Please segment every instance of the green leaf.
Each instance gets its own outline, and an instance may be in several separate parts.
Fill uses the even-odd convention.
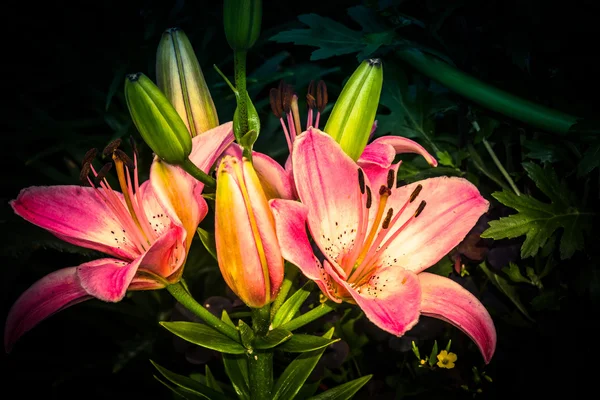
[[[179,397],[176,398],[183,398],[189,400],[205,399],[206,397],[190,393],[189,392],[187,393],[182,389],[176,386],[172,385],[156,375],[153,375],[154,378],[163,385],[169,389],[175,394]]]
[[[240,334],[242,345],[247,349],[252,349],[252,344],[255,338],[255,336],[254,332],[251,327],[244,322],[240,319],[238,322],[238,327]]]
[[[437,361],[438,347],[437,340],[435,340],[432,349],[429,359],[429,362],[430,366],[434,366]]]
[[[212,328],[206,325],[192,322],[182,321],[174,322],[160,322],[161,325],[171,332],[185,340],[203,347],[211,349],[228,354],[242,354],[247,351],[241,344],[236,342]]]
[[[281,344],[291,339],[294,335],[289,331],[285,329],[281,328],[276,328],[268,332],[269,333],[264,337],[257,337],[254,342],[254,348],[263,350],[272,348]]]
[[[198,226],[197,231],[198,235],[207,251],[213,256],[215,260],[217,260],[216,245],[214,233],[209,232],[199,227]]]
[[[541,191],[548,196],[552,203],[544,203],[528,195],[518,196],[508,190],[493,193],[492,196],[506,206],[516,209],[518,213],[489,223],[490,227],[480,235],[484,238],[500,239],[513,238],[525,235],[526,237],[521,249],[521,258],[535,256],[557,229],[562,228],[563,230],[560,242],[560,249],[561,259],[571,258],[575,251],[583,249],[584,243],[584,233],[590,229],[589,220],[593,214],[580,212],[573,204],[574,200],[571,193],[564,183],[560,182],[552,169],[543,169],[534,163],[524,163],[524,167],[530,177]]]
[[[316,396],[311,397],[309,400],[346,400],[351,399],[354,394],[359,390],[371,379],[372,375],[367,375],[362,377],[348,382],[326,391]]]
[[[223,362],[226,373],[230,380],[235,391],[240,399],[246,400],[250,398],[248,369],[247,360],[245,355],[237,355],[223,354]]]
[[[419,350],[414,341],[411,342],[412,346],[412,350],[415,355],[419,361],[421,358]]]
[[[202,398],[210,400],[227,400],[227,397],[223,394],[203,384],[188,377],[174,373],[150,360],[154,367],[169,381],[185,391],[201,397]]]
[[[309,280],[303,287],[298,290],[284,302],[273,318],[272,324],[275,328],[292,320],[304,302],[309,296],[314,284]]]
[[[600,167],[600,143],[596,143],[598,144],[593,145],[585,151],[583,157],[579,163],[577,170],[577,176],[580,177],[588,174],[596,168]]]
[[[452,157],[449,153],[448,151],[444,150],[445,151],[437,152],[436,154],[439,164],[454,168],[455,166]]]
[[[224,393],[217,381],[214,377],[208,365],[205,365],[205,377],[207,386],[214,390],[215,390],[220,393]]]
[[[450,352],[451,344],[452,343],[451,338],[448,342],[448,343],[445,349],[448,352]]]
[[[327,339],[320,336],[315,336],[304,334],[295,334],[289,339],[276,349],[279,350],[296,353],[300,353],[317,350],[328,346],[340,340],[341,339]]]
[[[534,320],[531,318],[526,309],[520,300],[516,288],[513,286],[505,279],[499,275],[489,270],[485,264],[481,262],[480,267],[485,273],[493,284],[510,299],[526,318],[533,322]]]
[[[506,273],[511,280],[518,283],[520,282],[525,283],[531,283],[529,279],[523,277],[520,271],[519,266],[511,262],[510,262],[508,267],[503,267],[502,272]]]
[[[275,400],[281,399],[290,400],[294,398],[314,368],[324,352],[325,348],[314,351],[303,353],[290,363],[278,379],[274,386],[272,399]],[[332,328],[322,336],[330,340],[335,328]]]

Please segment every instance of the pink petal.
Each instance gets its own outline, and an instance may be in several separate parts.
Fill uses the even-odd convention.
[[[293,163],[294,178],[299,197],[308,210],[308,225],[313,238],[325,255],[332,260],[337,260],[340,251],[349,247],[352,238],[349,232],[357,227],[361,204],[358,180],[358,166],[329,135],[311,128],[294,140]]]
[[[486,363],[490,361],[494,353],[496,345],[496,331],[492,320],[487,310],[476,297],[457,283],[447,278],[437,275],[425,272],[418,275],[421,285],[422,291],[421,312],[426,315],[447,321],[460,329],[474,341],[480,350]]]
[[[410,153],[414,153],[419,154],[424,157],[429,164],[434,167],[438,165],[437,161],[432,155],[427,152],[427,150],[417,143],[409,139],[399,136],[383,136],[371,142],[371,145],[378,144],[382,144],[391,146],[395,150],[396,154]]]
[[[35,283],[20,296],[10,310],[6,322],[4,336],[4,344],[6,352],[10,351],[15,343],[23,334],[48,317],[70,306],[91,298],[91,297],[80,285],[77,278],[76,266],[59,270],[47,275]]]
[[[382,329],[395,335],[400,336],[413,327],[418,321],[420,313],[421,291],[419,280],[416,274],[398,267],[388,267],[377,270],[367,282],[357,287],[342,280],[333,275],[334,279],[348,291],[356,303],[363,311],[369,320]]]
[[[100,251],[122,259],[134,259],[139,253],[129,235],[110,209],[98,196],[94,188],[75,186],[52,186],[50,187],[30,187],[22,190],[16,199],[10,202],[15,213],[32,223],[49,231],[63,240],[79,246]],[[124,202],[121,193],[114,192],[116,196]],[[116,246],[115,238],[119,239]],[[122,241],[123,236],[126,240]]]
[[[292,200],[295,199],[292,183],[292,178],[290,174],[274,160],[270,157],[264,154],[257,152],[253,152],[253,164],[262,186],[265,192],[267,199],[279,198]]]
[[[161,283],[149,277],[135,276],[132,281],[128,288],[129,291],[133,291],[154,290],[164,288],[164,284]]]
[[[90,295],[107,302],[119,302],[124,296],[128,287],[137,271],[141,258],[129,263],[120,260],[105,258],[82,264],[77,267],[77,274],[82,288]]]
[[[171,280],[176,275],[180,275],[186,260],[187,254],[186,242],[187,234],[183,227],[173,222],[172,222],[168,229],[155,241],[145,254],[141,256],[139,270],[146,270],[165,279]]]
[[[387,185],[387,180],[388,170],[390,169],[396,155],[393,147],[382,143],[374,143],[367,145],[357,162],[369,179],[373,188],[377,189],[382,185]]]
[[[208,173],[212,166],[218,158],[224,151],[234,140],[233,129],[233,122],[227,122],[216,127],[197,136],[192,139],[193,146],[192,151],[189,157],[192,162],[199,168],[206,173]]]
[[[405,269],[418,273],[434,264],[461,242],[483,213],[488,210],[489,204],[480,194],[476,187],[465,179],[453,177],[438,177],[424,180],[395,189],[389,199],[387,207],[391,207],[396,213],[404,205],[418,185],[422,185],[422,190],[415,200],[407,208],[397,222],[390,229],[388,237],[413,216],[421,201],[426,201],[426,206],[417,218],[412,220],[409,224],[393,241],[380,258],[385,263],[400,266]]]

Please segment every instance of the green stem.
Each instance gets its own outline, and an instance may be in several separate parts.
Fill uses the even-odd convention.
[[[222,321],[211,313],[194,299],[188,291],[186,290],[181,281],[177,283],[169,285],[166,287],[170,294],[181,304],[186,308],[204,321],[209,326],[213,328],[237,342],[240,341],[239,335],[236,329]]]
[[[212,187],[212,188],[216,187],[216,180],[201,170],[188,158],[180,165],[187,173],[188,173],[193,177],[199,181],[203,183],[208,187]]]
[[[577,122],[578,118],[574,116],[540,105],[511,94],[487,84],[465,73],[437,58],[423,53],[419,50],[411,49],[398,51],[397,55],[421,73],[439,82],[453,91],[481,105],[494,111],[545,130],[558,133],[567,133],[572,126]]]
[[[273,318],[281,306],[285,301],[292,287],[294,281],[299,272],[298,268],[293,265],[286,263],[285,273],[285,277],[278,294],[271,307],[271,318]]]
[[[509,184],[517,196],[520,196],[520,192],[519,190],[510,176],[503,166],[499,159],[497,157],[494,151],[491,147],[488,141],[483,137],[483,143],[495,164]]]
[[[272,350],[254,350],[248,357],[249,384],[250,388],[251,399],[255,400],[270,399],[273,385],[273,354]],[[270,318],[270,307],[268,305],[259,309],[252,309],[252,326],[254,331],[257,336],[264,336],[269,332]]]
[[[281,324],[281,328],[292,331],[301,327],[325,315],[334,310],[335,309],[326,303],[323,303],[318,306],[312,310],[282,325]]]
[[[234,70],[235,84],[238,92],[237,101],[239,124],[239,128],[240,132],[234,132],[238,142],[248,131],[248,111],[246,91],[246,51],[234,51]]]

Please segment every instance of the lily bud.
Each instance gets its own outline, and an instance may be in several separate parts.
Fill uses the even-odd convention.
[[[224,0],[224,27],[227,40],[231,48],[235,51],[245,51],[251,48],[259,37],[261,25],[262,13],[262,0]]]
[[[370,59],[362,62],[346,83],[328,119],[324,131],[334,138],[341,146],[345,153],[355,160],[359,158],[367,144],[375,118],[383,82],[383,71],[381,61],[377,59]]]
[[[239,298],[250,307],[260,308],[274,300],[281,286],[284,274],[283,260],[276,235],[274,219],[258,177],[251,163],[245,158],[224,156],[218,168],[215,213],[215,237],[218,263],[222,274],[226,282]]]
[[[192,140],[182,119],[166,97],[154,83],[142,73],[128,75],[125,84],[125,95],[127,104],[134,123],[144,140],[157,156],[171,164],[180,164],[187,160],[192,148]]]
[[[156,66],[158,87],[163,91],[182,119],[192,137],[194,137],[219,125],[216,109],[192,46],[184,32],[178,28],[171,28],[164,32],[157,51],[157,59]]]

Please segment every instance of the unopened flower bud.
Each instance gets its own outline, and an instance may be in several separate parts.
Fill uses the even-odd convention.
[[[224,0],[224,27],[227,40],[231,48],[235,51],[245,51],[251,48],[259,37],[261,25],[262,13],[262,0]]]
[[[383,71],[381,61],[377,59],[370,59],[362,62],[346,83],[328,119],[324,131],[333,137],[347,154],[355,160],[359,158],[365,147],[370,136],[378,105],[383,82]]]
[[[144,140],[153,151],[162,159],[171,164],[180,164],[187,160],[192,148],[192,142],[191,137],[182,119],[166,97],[160,90],[148,77],[141,73],[127,75],[125,86],[125,95],[127,104],[134,123]]]
[[[216,109],[192,46],[184,32],[177,28],[171,28],[164,32],[157,51],[156,69],[158,86],[164,93],[179,114],[189,131],[190,135],[194,137],[219,125]]]

